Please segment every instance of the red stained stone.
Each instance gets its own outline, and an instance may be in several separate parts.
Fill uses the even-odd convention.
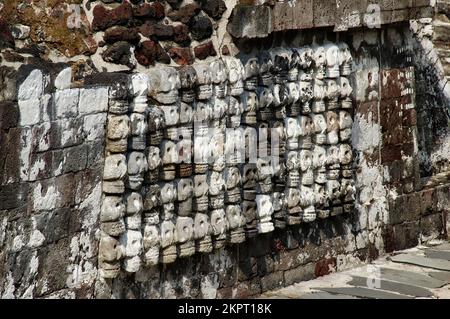
[[[217,54],[216,50],[214,48],[212,41],[207,41],[209,42],[196,46],[194,49],[195,55],[197,59],[203,60],[210,56],[216,56]]]
[[[171,25],[167,25],[159,22],[149,21],[148,21],[139,28],[140,32],[146,37],[150,38],[154,40],[169,40],[173,39],[174,33],[174,29]]]
[[[13,47],[15,46],[15,44],[14,38],[11,32],[11,30],[8,24],[0,17],[0,49],[2,46]]]
[[[149,40],[147,41],[141,42],[135,52],[135,56],[138,62],[142,65],[147,66],[152,65],[156,62],[162,62],[160,63],[170,64],[170,57],[158,43],[154,41]]]
[[[224,45],[222,48],[222,55],[230,55],[230,53],[229,49],[227,45]]]
[[[104,41],[108,43],[114,43],[120,41],[124,41],[132,43],[137,43],[140,41],[140,37],[136,29],[133,29],[120,26],[118,26],[111,28],[107,29],[104,35]]]
[[[318,277],[325,276],[331,273],[332,269],[335,268],[336,264],[336,258],[332,257],[334,258],[325,259],[320,261],[316,263],[315,270],[315,276]]]
[[[142,18],[148,18],[161,19],[165,17],[165,14],[164,7],[161,3],[157,2],[155,2],[150,4],[146,3],[136,6],[133,9],[133,13],[135,17]]]
[[[387,145],[389,146],[384,146],[381,151],[381,160],[382,164],[387,164],[391,163],[395,161],[399,161],[403,158],[402,157],[401,151],[402,149],[401,145]]]
[[[168,52],[170,56],[177,64],[182,65],[188,65],[193,63],[194,59],[190,50],[190,48],[186,48],[174,47],[176,48],[171,48]]]
[[[180,25],[176,25],[173,27],[174,33],[174,38],[173,40],[178,44],[182,46],[189,46],[191,42],[191,39],[189,35],[189,27],[183,24],[178,24]]]
[[[95,6],[93,10],[93,14],[94,18],[92,24],[94,31],[104,30],[112,26],[119,25],[125,25],[131,20],[133,16],[133,12],[131,4],[129,2],[125,2],[116,8],[111,10],[106,9],[104,6],[100,5]]]

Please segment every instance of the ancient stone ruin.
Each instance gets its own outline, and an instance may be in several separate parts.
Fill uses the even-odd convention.
[[[192,0],[42,1],[0,1],[0,298],[245,298],[372,261],[378,257],[436,239],[447,238],[450,195],[450,95],[448,49],[450,6],[444,1],[321,1]]]

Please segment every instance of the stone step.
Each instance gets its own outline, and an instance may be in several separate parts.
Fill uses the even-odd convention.
[[[429,290],[424,288],[415,286],[408,284],[385,280],[383,279],[375,280],[371,278],[367,277],[352,276],[352,280],[348,284],[358,287],[362,287],[371,283],[375,285],[375,287],[371,287],[369,288],[377,289],[394,292],[401,294],[406,295],[417,297],[432,297],[433,295]]]
[[[395,269],[387,268],[380,268],[381,276],[382,279],[390,280],[421,287],[434,289],[442,287],[449,283],[448,281],[436,279],[424,274],[415,272]]]
[[[339,287],[337,288],[313,288],[315,289],[323,291],[334,294],[347,295],[353,296],[361,298],[372,299],[414,299],[413,297],[385,291],[360,287]]]
[[[426,257],[409,254],[401,254],[396,256],[390,257],[391,261],[398,263],[409,264],[429,268],[446,271],[450,271],[450,261],[438,259],[426,258]]]

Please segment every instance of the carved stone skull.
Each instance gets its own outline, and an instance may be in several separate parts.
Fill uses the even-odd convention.
[[[197,84],[197,77],[196,70],[191,66],[183,66],[183,67],[179,69],[179,74],[181,86],[181,100],[186,103],[191,103],[194,101],[195,97],[195,87]]]
[[[332,43],[328,43],[323,47],[325,47],[327,62],[327,69],[326,74],[327,78],[329,78],[334,79],[339,77],[340,73],[340,51],[338,46]]]
[[[228,68],[229,82],[229,94],[233,96],[240,96],[243,92],[243,79],[245,75],[244,67],[239,59],[231,56],[225,56],[223,57],[227,70]]]
[[[268,87],[272,85],[274,81],[273,76],[273,61],[271,56],[267,51],[263,51],[259,53],[258,58],[259,69],[260,73],[259,74],[260,82],[263,86]]]
[[[351,74],[352,73],[352,69],[353,59],[350,50],[349,46],[345,43],[339,43],[338,46],[340,51],[339,54],[339,61],[341,73],[342,76],[347,76]]]
[[[200,100],[206,100],[212,97],[212,74],[211,69],[209,64],[203,63],[199,63],[194,65],[195,70],[197,74],[197,85],[198,83],[197,92],[197,98]]]
[[[178,91],[181,87],[180,77],[178,72],[175,68],[171,67],[157,67],[150,69],[148,77],[149,79],[149,95],[159,102],[159,103],[168,105],[176,103],[178,100]]]
[[[214,96],[221,99],[225,97],[227,93],[228,71],[226,67],[224,62],[220,59],[215,59],[210,65],[214,94]]]

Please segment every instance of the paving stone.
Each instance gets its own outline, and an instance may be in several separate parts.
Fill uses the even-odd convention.
[[[334,294],[326,292],[314,292],[312,293],[306,294],[299,297],[299,299],[346,299],[361,299],[359,298],[354,296],[339,294]]]
[[[418,256],[410,254],[402,254],[395,256],[391,257],[391,261],[398,263],[410,264],[423,267],[435,269],[439,270],[450,271],[450,261],[438,259],[434,259],[428,258],[422,256]]]
[[[315,289],[327,292],[334,294],[340,294],[353,296],[370,299],[413,299],[413,297],[384,291],[359,287],[340,287],[336,288],[313,288]]]
[[[429,272],[428,275],[431,276],[431,277],[441,281],[446,282],[446,284],[449,284],[450,282],[450,272]]]
[[[384,279],[390,280],[422,287],[435,289],[436,288],[440,288],[447,284],[445,283],[447,282],[433,278],[424,274],[413,272],[401,270],[386,268],[380,268],[381,274],[381,278]]]
[[[450,261],[450,251],[438,250],[429,249],[425,250],[425,255],[429,258],[446,260]]]
[[[423,288],[403,283],[399,283],[397,282],[380,279],[377,283],[380,287],[374,287],[374,288],[398,293],[418,297],[431,297],[434,295],[427,289]],[[348,284],[356,286],[366,286],[368,282],[372,282],[372,279],[367,277],[352,276],[352,280]]]

